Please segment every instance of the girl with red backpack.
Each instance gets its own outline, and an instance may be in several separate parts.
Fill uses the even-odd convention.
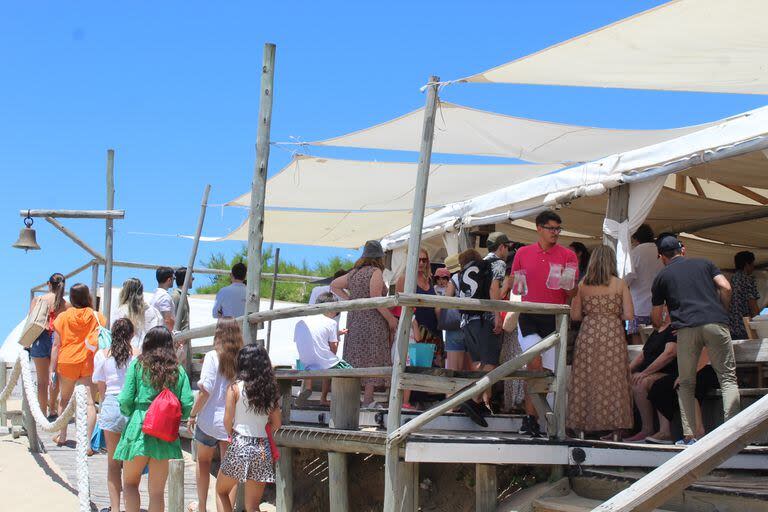
[[[216,483],[217,503],[219,512],[232,512],[230,493],[238,482],[245,482],[245,507],[248,512],[258,511],[265,484],[275,482],[274,462],[279,455],[269,435],[281,426],[281,411],[278,403],[279,392],[271,362],[266,349],[258,345],[245,345],[238,354],[236,380],[228,389],[225,409],[224,424],[232,439],[221,464]]]
[[[129,364],[123,388],[118,398],[121,413],[130,418],[114,453],[114,459],[123,461],[123,482],[126,512],[140,512],[139,486],[144,468],[149,465],[149,512],[164,511],[164,493],[168,472],[168,459],[182,459],[182,453],[178,435],[180,421],[188,417],[193,404],[193,398],[187,374],[178,362],[170,331],[163,325],[151,329],[144,337],[141,354]]]

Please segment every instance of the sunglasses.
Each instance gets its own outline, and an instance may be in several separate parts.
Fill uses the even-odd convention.
[[[429,258],[427,258],[421,257],[420,259],[419,257],[419,262],[425,263],[423,262],[429,262]]]
[[[560,233],[562,231],[562,227],[558,226],[557,227],[553,226],[539,226],[543,229],[556,234]]]

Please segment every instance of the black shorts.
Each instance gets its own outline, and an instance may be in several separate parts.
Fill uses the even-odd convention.
[[[555,316],[542,314],[521,313],[518,318],[518,325],[523,336],[527,336],[535,333],[543,339],[555,332],[556,328]]]
[[[467,322],[462,328],[466,349],[473,361],[483,364],[498,365],[500,356],[502,341],[502,336],[493,333],[493,322],[486,319],[477,319]]]

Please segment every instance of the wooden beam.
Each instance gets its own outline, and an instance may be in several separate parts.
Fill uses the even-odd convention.
[[[48,222],[79,246],[100,262],[104,261],[104,256],[82,240],[70,230],[64,226],[52,217],[45,217],[45,220]]]
[[[168,467],[168,512],[183,512],[186,510],[184,500],[184,472],[185,464],[183,459],[170,459]]]
[[[253,176],[248,222],[247,279],[247,288],[245,312],[246,316],[260,310],[260,294],[265,197],[270,145],[270,135],[274,92],[273,87],[274,81],[276,45],[267,42],[264,47],[259,111],[256,148],[256,163]],[[259,342],[257,335],[258,326],[244,319],[243,324],[243,336],[245,343],[254,344]]]
[[[498,488],[496,466],[489,464],[476,464],[476,476],[475,481],[476,503],[475,510],[478,512],[495,512],[497,505]]]
[[[689,176],[689,177],[694,188],[698,196],[702,198],[707,198],[707,197],[697,177]]]
[[[357,430],[359,423],[360,397],[360,382],[358,378],[344,378],[338,377],[332,379],[331,424],[330,429]],[[328,452],[330,510],[342,512],[349,512],[349,482],[347,453],[342,453]]]
[[[34,209],[30,210],[20,210],[20,217],[37,217],[68,218],[91,219],[123,219],[125,215],[125,210],[51,210]]]
[[[763,205],[768,204],[768,198],[749,189],[743,186],[738,185],[734,185],[721,182],[716,182],[722,186],[740,194],[746,197]]]
[[[293,464],[293,449],[289,447],[281,449],[281,455],[276,465],[276,507],[278,512],[291,512],[293,509],[293,476],[292,472]],[[292,387],[290,382],[285,381],[279,383],[281,397],[280,401],[281,409],[282,425],[290,425],[290,414],[292,402],[291,389]],[[279,436],[280,430],[279,428],[275,434],[275,438]]]
[[[752,209],[740,212],[691,221],[667,226],[661,231],[675,233],[687,232],[688,233],[694,233],[701,230],[753,220],[760,219],[768,217],[768,207],[753,207]]]
[[[385,449],[386,433],[377,431],[345,431],[339,430],[335,431],[320,427],[294,426],[284,426],[275,433],[275,441],[279,446],[292,448],[339,452],[344,453],[362,453],[378,455],[385,455]],[[401,456],[404,456],[404,449],[401,449]]]
[[[670,497],[684,489],[736,454],[748,444],[759,437],[768,426],[768,395],[738,414],[662,465],[601,505],[592,512],[611,512],[650,511],[666,502]]]
[[[423,118],[419,159],[418,164],[408,245],[404,287],[405,292],[415,294],[417,286],[418,261],[425,210],[437,108],[438,103],[439,77],[430,76]],[[394,342],[395,348],[389,399],[389,408],[387,420],[387,432],[392,433],[400,426],[403,391],[400,386],[400,380],[405,368],[409,336],[413,315],[413,308],[406,305],[402,309],[398,327]],[[398,475],[400,440],[389,437],[387,443],[387,451],[385,457],[385,467],[384,512],[411,512],[398,504],[405,495],[406,482],[402,475]]]
[[[515,302],[507,301],[464,298],[408,293],[401,293],[397,295],[399,305],[419,307],[446,308],[454,308],[479,311],[499,312],[510,311],[522,313],[557,314],[567,313],[571,310],[567,305],[535,303],[531,302]]]
[[[684,193],[686,192],[686,176],[679,173],[675,175],[675,187],[676,191]]]
[[[275,251],[273,266],[273,279],[271,284],[270,303],[269,310],[274,310],[274,305],[276,292],[277,280],[277,275],[279,266],[280,254],[280,248],[278,247]],[[272,322],[270,321],[267,326],[266,345],[266,349],[269,354],[271,344]]]
[[[68,279],[74,276],[91,267],[95,262],[95,260],[91,260],[86,263],[78,267],[74,270],[64,275],[65,279]],[[48,281],[39,285],[31,289],[34,291],[42,291],[47,288]]]
[[[111,307],[113,264],[113,255],[114,233],[113,219],[106,218],[105,237],[104,270],[104,288],[101,307],[103,313],[108,323],[111,316]],[[106,202],[107,210],[112,210],[114,207],[114,197],[115,193],[114,178],[114,149],[108,149],[107,154],[106,185]]]
[[[98,263],[94,262],[91,268],[92,269],[91,276],[91,298],[94,310],[98,308],[98,287],[99,267]]]
[[[606,214],[606,218],[620,223],[628,219],[629,190],[630,184],[625,184],[609,189]],[[611,246],[615,251],[617,247],[617,239],[604,234],[603,239],[604,244]]]

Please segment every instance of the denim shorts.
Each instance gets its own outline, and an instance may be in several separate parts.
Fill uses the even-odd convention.
[[[445,350],[451,352],[465,352],[466,350],[464,333],[460,330],[445,330]]]
[[[52,331],[44,330],[32,344],[29,349],[30,358],[51,358],[52,342]]]
[[[195,427],[194,439],[198,442],[208,447],[214,447],[218,445],[219,440],[214,437],[210,436],[203,431],[199,426]]]
[[[104,430],[115,433],[122,433],[129,419],[121,414],[119,404],[117,399],[117,395],[106,395],[101,403],[98,421],[98,427]]]

